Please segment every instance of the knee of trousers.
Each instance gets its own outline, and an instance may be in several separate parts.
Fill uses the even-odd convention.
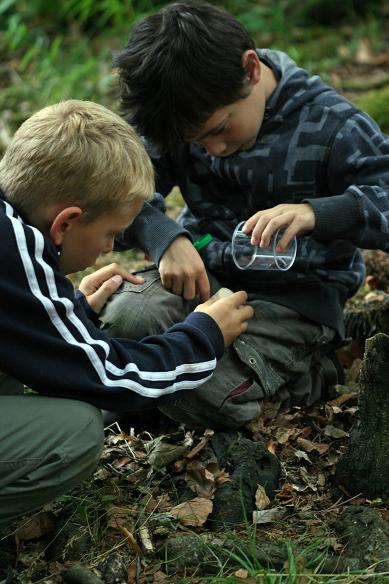
[[[104,445],[104,426],[101,411],[89,404],[81,401],[72,412],[72,427],[67,428],[66,451],[70,460],[75,461],[75,473],[79,472],[80,479],[83,478],[93,471],[99,461]]]
[[[99,460],[103,447],[104,437],[103,420],[100,410],[85,402],[40,396],[12,396],[0,398],[10,421],[9,428],[3,428],[0,452],[0,527],[9,523],[19,515],[35,509],[71,489],[93,472]]]
[[[159,279],[146,286],[137,286],[133,285],[125,286],[110,298],[99,317],[104,331],[112,337],[127,338],[138,340],[150,335],[159,335],[175,324],[182,321],[196,307],[197,301],[189,301],[163,288]]]

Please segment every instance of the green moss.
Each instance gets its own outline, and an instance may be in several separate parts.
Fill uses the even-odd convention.
[[[389,86],[385,86],[384,88],[370,91],[364,94],[359,97],[353,98],[353,102],[360,108],[374,118],[384,132],[389,132]]]

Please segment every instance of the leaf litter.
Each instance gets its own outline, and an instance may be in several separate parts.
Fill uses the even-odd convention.
[[[210,544],[217,541],[226,545],[230,536],[248,540],[250,531],[247,525],[238,524],[228,531],[214,531],[209,522],[217,489],[231,481],[228,470],[213,458],[206,458],[206,448],[215,433],[211,430],[188,431],[160,415],[154,427],[138,429],[114,424],[107,429],[104,452],[98,468],[89,482],[35,514],[20,520],[9,538],[15,546],[13,565],[19,573],[18,582],[40,581],[48,584],[66,581],[66,570],[75,565],[83,567],[102,582],[152,583],[177,582],[191,571],[177,569],[170,574],[161,553],[167,541],[191,533]],[[274,402],[267,402],[263,415],[241,432],[252,441],[261,443],[280,460],[282,472],[279,487],[273,499],[269,498],[263,485],[257,484],[253,514],[248,523],[255,526],[257,541],[270,542],[289,540],[297,544],[317,538],[330,555],[345,553],[344,543],[333,528],[345,507],[364,505],[377,509],[386,522],[389,516],[381,500],[370,501],[362,496],[351,497],[334,483],[333,479],[337,462],[347,446],[349,434],[358,414],[358,367],[352,368],[358,357],[350,359],[346,351],[341,357],[346,368],[346,385],[333,387],[326,401],[307,408],[295,407],[288,411],[280,411]],[[60,553],[50,559],[47,555],[51,540],[59,537],[58,525],[68,525],[74,522],[77,528],[64,543]],[[227,572],[239,579],[249,581],[245,571],[236,564]],[[88,544],[78,550],[74,543],[82,532],[86,536]],[[116,564],[115,573],[125,573],[122,579],[110,580],[109,567]],[[192,582],[201,582],[194,571]],[[88,502],[88,509],[83,508],[82,501]]]

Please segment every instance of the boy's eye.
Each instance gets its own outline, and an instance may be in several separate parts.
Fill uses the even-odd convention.
[[[226,131],[228,127],[231,116],[231,113],[229,113],[226,118],[222,121],[220,126],[216,128],[215,128],[214,132],[211,132],[215,135],[218,135]]]
[[[224,132],[224,131],[226,127],[224,126],[221,127],[217,129],[213,132],[213,135],[218,135]]]

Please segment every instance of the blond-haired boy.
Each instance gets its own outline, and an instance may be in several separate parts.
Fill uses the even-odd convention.
[[[64,275],[93,265],[98,255],[112,250],[115,236],[130,224],[154,191],[152,166],[142,144],[130,126],[104,107],[90,102],[70,100],[43,109],[25,122],[17,132],[0,163],[0,218],[2,278],[0,284],[0,452],[0,527],[7,525],[18,515],[38,507],[67,490],[93,470],[101,452],[103,437],[101,408],[118,411],[140,409],[164,403],[173,394],[185,394],[210,378],[224,347],[246,328],[253,311],[245,305],[246,293],[239,292],[228,298],[203,304],[183,322],[161,335],[137,341],[109,338],[98,328],[98,313],[107,299],[124,280],[139,284],[142,280],[114,263],[83,279],[75,298],[72,284]],[[20,390],[23,383],[39,395],[23,395]]]

